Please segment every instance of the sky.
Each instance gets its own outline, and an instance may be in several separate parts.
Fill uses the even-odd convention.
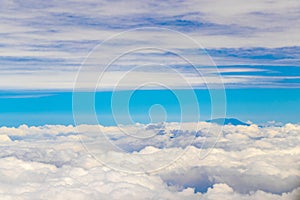
[[[0,0],[0,200],[63,199],[81,200],[92,199],[128,199],[217,200],[221,199],[244,200],[262,199],[269,200],[300,200],[300,106],[300,0],[254,0],[250,1],[236,0],[148,0],[144,1],[132,0],[47,0]],[[215,122],[230,122],[225,124]]]
[[[269,121],[298,122],[296,103],[299,98],[300,70],[299,66],[300,44],[299,2],[291,0],[287,1],[255,1],[248,3],[237,0],[231,0],[226,2],[210,1],[147,1],[143,2],[133,1],[49,1],[45,2],[27,1],[1,1],[0,32],[3,39],[0,43],[0,79],[1,101],[7,103],[1,107],[2,124],[18,125],[29,122],[22,112],[27,107],[26,114],[32,116],[36,115],[34,105],[37,97],[42,101],[47,100],[50,110],[32,120],[37,122],[36,118],[49,116],[53,106],[56,113],[62,113],[67,109],[53,98],[47,96],[47,93],[68,96],[67,92],[94,91],[105,91],[147,89],[200,89],[209,90],[215,88],[225,90],[221,97],[228,102],[227,112],[230,116],[261,123]],[[240,96],[253,96],[253,89],[257,89],[258,100],[254,99],[251,104],[256,104],[253,109],[246,111],[240,107],[248,107],[248,98],[239,98],[238,105],[231,106],[238,94],[232,94],[231,89],[240,90]],[[20,102],[20,115],[15,116],[16,110],[11,106],[15,100]],[[63,119],[56,122],[62,124],[73,123],[70,117],[59,116]],[[269,112],[263,113],[265,102],[269,102]],[[72,100],[68,98],[64,102],[67,108],[71,106]],[[55,122],[47,119],[40,121],[39,125]],[[274,89],[279,89],[283,96],[275,94]],[[278,114],[272,116],[272,110],[278,110]],[[286,92],[281,92],[281,88],[287,88]],[[148,122],[142,119],[138,121]]]
[[[57,1],[38,2],[34,1],[1,1],[1,10],[0,19],[2,39],[0,45],[1,49],[0,54],[1,66],[0,89],[4,90],[15,89],[25,90],[38,89],[47,89],[68,90],[72,89],[77,72],[93,49],[108,38],[132,29],[144,29],[130,34],[122,34],[122,47],[135,48],[138,42],[148,47],[170,47],[167,52],[138,52],[130,54],[126,59],[117,63],[112,70],[116,74],[121,71],[126,71],[128,67],[136,66],[147,63],[155,65],[164,63],[171,67],[181,70],[180,73],[188,76],[188,68],[187,63],[180,60],[173,60],[173,56],[169,52],[177,52],[181,55],[190,57],[202,55],[204,49],[214,62],[206,63],[207,59],[201,59],[198,67],[205,67],[216,64],[226,87],[238,88],[243,87],[299,88],[299,50],[300,41],[299,4],[298,0],[278,1],[254,1],[247,3],[237,0],[223,2],[203,0],[199,1],[148,1],[144,2],[128,1]],[[167,31],[161,29],[169,29],[185,34],[201,45],[182,44],[185,40]],[[104,51],[105,55],[113,57],[117,54],[114,43],[121,38],[116,38],[106,44],[109,51]],[[113,84],[108,80],[104,88],[111,88]],[[202,76],[208,76],[215,71],[208,72]],[[155,27],[160,29],[146,29],[146,27]],[[97,60],[97,64],[102,65],[101,61]],[[86,65],[92,64],[88,61]]]
[[[299,113],[300,89],[295,89],[271,88],[265,89],[263,88],[255,89],[226,89],[226,102],[217,102],[213,106],[210,94],[208,90],[194,90],[197,100],[190,99],[191,93],[185,90],[138,90],[133,93],[129,90],[115,92],[109,91],[97,92],[95,95],[95,108],[90,108],[90,106],[85,104],[81,105],[81,102],[86,102],[83,97],[79,99],[80,107],[76,107],[72,106],[73,93],[64,91],[56,92],[58,91],[17,91],[3,92],[0,96],[0,126],[19,126],[23,124],[38,126],[48,124],[61,124],[65,125],[76,124],[100,124],[108,126],[119,124],[149,123],[165,121],[169,122],[190,121],[203,121],[220,117],[235,118],[245,122],[250,121],[262,125],[269,123],[299,123]],[[87,94],[92,96],[95,94],[90,92],[86,92],[78,96],[78,98]],[[213,113],[212,109],[218,107],[226,110],[222,110]],[[95,112],[97,116],[97,121],[92,118]],[[186,99],[178,98],[181,95],[185,95]],[[130,96],[128,102],[123,100]],[[197,112],[195,108],[199,109]],[[131,120],[127,118],[130,116]]]

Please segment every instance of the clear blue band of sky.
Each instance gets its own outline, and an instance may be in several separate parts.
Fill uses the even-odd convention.
[[[18,126],[22,124],[32,125],[61,124],[65,125],[74,124],[72,109],[72,92],[64,91],[2,91],[0,94],[0,126]],[[282,88],[256,88],[254,89],[226,89],[226,117],[233,117],[245,121],[249,120],[258,124],[270,121],[298,123],[300,120],[300,109],[299,105],[300,99],[300,89],[296,88],[292,89]],[[151,122],[149,115],[149,109],[154,105],[161,105],[166,111],[166,121],[180,121],[181,117],[180,106],[187,106],[191,103],[188,101],[178,102],[172,91],[166,90],[140,90],[134,92],[128,105],[129,112],[134,122],[145,123]],[[113,93],[111,91],[95,92],[95,110],[100,124],[105,126],[116,125],[115,121],[112,114],[111,103]],[[200,110],[199,120],[204,121],[210,119],[211,109],[211,100],[208,90],[195,90],[197,97]],[[127,95],[133,91],[117,91],[117,93]],[[127,114],[121,111],[116,113],[118,117]],[[87,117],[85,123],[90,124],[89,118]],[[184,94],[188,90],[179,90]],[[116,101],[123,101],[124,99],[120,98]],[[195,108],[190,107],[191,113]],[[82,115],[86,114],[83,108]]]

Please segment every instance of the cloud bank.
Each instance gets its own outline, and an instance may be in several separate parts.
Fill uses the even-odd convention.
[[[282,126],[273,125],[262,127],[252,124],[248,126],[239,126],[225,125],[220,135],[219,125],[204,122],[180,124],[176,123],[154,124],[145,125],[139,124],[116,127],[107,127],[92,125],[67,126],[57,125],[48,125],[36,127],[23,125],[16,128],[0,127],[0,199],[118,199],[122,198],[141,199],[261,199],[295,200],[300,198],[300,159],[299,136],[300,128],[299,124],[286,124]]]

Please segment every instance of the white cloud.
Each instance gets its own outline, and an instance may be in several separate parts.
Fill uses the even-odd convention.
[[[145,130],[150,139],[138,139],[124,134],[119,127],[112,126],[108,127],[92,125],[69,126],[55,125],[49,125],[36,127],[23,125],[17,128],[1,127],[0,132],[1,137],[0,148],[0,199],[99,199],[118,199],[122,198],[141,199],[267,199],[291,200],[298,198],[300,193],[299,148],[300,139],[299,134],[300,128],[299,124],[287,124],[283,126],[269,126],[261,128],[254,124],[250,126],[224,126],[223,133],[219,136],[217,125],[200,121],[198,130],[193,122],[181,124],[175,123],[145,125],[141,124],[121,126],[127,133],[144,134]],[[217,139],[217,144],[212,148]],[[102,134],[106,135],[106,141]],[[115,145],[113,149],[111,143]]]
[[[11,141],[9,137],[6,135],[0,135],[0,142],[7,142]]]
[[[276,200],[293,200],[298,198],[299,196],[299,189],[296,190],[290,193],[285,193],[281,195],[276,195],[260,191],[255,192],[250,195],[244,195],[237,193],[234,192],[232,188],[225,184],[215,184],[212,189],[210,188],[207,193],[203,195],[200,199],[203,200],[215,200],[219,199],[238,200],[257,199]]]
[[[168,1],[164,2],[158,1],[145,2],[133,1],[119,1],[115,2],[107,1],[55,1],[40,3],[33,1],[19,2],[21,1],[2,2],[0,17],[0,31],[5,39],[1,42],[0,56],[1,64],[0,69],[2,73],[0,88],[5,89],[9,88],[20,89],[36,88],[41,89],[71,89],[76,72],[89,51],[99,43],[116,34],[128,29],[153,26],[174,29],[190,36],[204,47],[218,49],[218,48],[265,47],[273,48],[300,45],[299,1],[293,0],[287,2],[266,0],[246,2],[232,0],[224,2],[203,0],[199,1],[190,0],[181,2]],[[141,42],[149,46],[158,46],[163,45],[171,49],[182,48],[182,50],[192,51],[194,47],[171,34],[150,30],[145,30],[143,35],[134,35],[122,38],[123,45],[130,47],[134,44]],[[129,57],[122,67],[130,66],[155,60],[168,65],[179,64],[166,56],[145,55]],[[225,56],[215,58],[218,64],[239,64],[252,63],[261,64],[261,60],[230,58]],[[263,63],[282,64],[298,62],[296,58],[267,61]],[[104,52],[109,55],[115,55],[112,46],[109,50]],[[234,80],[234,77],[226,77],[232,79],[235,84],[239,84],[240,80]],[[19,81],[11,82],[6,79],[13,79]]]

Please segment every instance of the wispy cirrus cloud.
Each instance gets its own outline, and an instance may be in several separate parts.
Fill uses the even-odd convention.
[[[203,0],[199,1],[148,1],[144,2],[134,1],[119,1],[115,2],[107,1],[63,1],[37,2],[33,0],[24,2],[20,1],[2,1],[0,17],[0,34],[3,39],[0,43],[0,56],[1,64],[0,69],[2,73],[20,81],[18,86],[11,85],[1,82],[1,89],[20,87],[25,84],[34,86],[34,82],[26,82],[36,76],[30,71],[37,71],[38,76],[46,76],[45,83],[41,84],[41,88],[52,88],[54,84],[46,84],[49,80],[68,71],[75,72],[65,74],[71,80],[90,50],[96,45],[113,35],[129,29],[152,26],[172,29],[187,34],[204,46],[218,65],[278,65],[299,66],[300,27],[299,16],[300,4],[292,0],[287,2],[275,1],[255,1],[250,3],[233,0],[225,2],[219,2]],[[148,30],[148,36],[142,39],[150,44],[154,42],[153,37],[161,37],[160,41],[166,46],[174,47],[174,43],[179,42],[170,35]],[[126,65],[137,65],[147,57],[149,61],[153,59],[165,60],[165,55],[144,54],[143,56],[137,55],[118,69],[126,70]],[[134,44],[139,38],[124,38],[124,44]],[[196,51],[188,46],[184,46],[183,52]],[[62,88],[70,88],[70,86],[58,81]],[[113,55],[114,51],[104,52]],[[241,72],[246,71],[241,67]],[[171,61],[168,65],[174,65]],[[283,87],[290,84],[282,84]]]

